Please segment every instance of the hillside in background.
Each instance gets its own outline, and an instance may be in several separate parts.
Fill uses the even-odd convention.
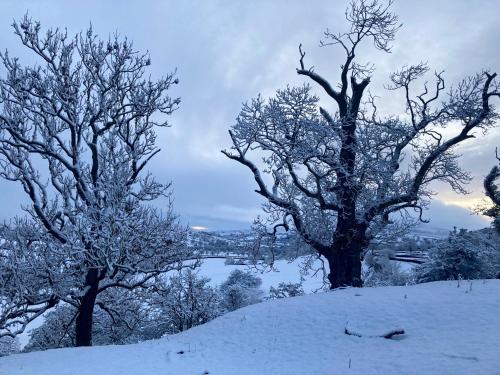
[[[265,257],[270,258],[272,253],[273,260],[292,260],[298,257],[314,254],[309,247],[302,242],[293,231],[287,232],[278,232],[272,244],[272,252],[269,248],[269,242],[262,241],[259,251],[255,252],[256,236],[252,230],[205,231],[193,230],[189,233],[188,245],[205,259],[216,258],[226,259],[226,264],[245,265],[262,262]],[[426,260],[427,254],[427,248],[436,242],[446,239],[451,230],[449,229],[433,227],[428,225],[419,225],[401,235],[372,241],[370,248],[377,253],[381,251],[390,253],[390,257],[394,260],[420,263]]]

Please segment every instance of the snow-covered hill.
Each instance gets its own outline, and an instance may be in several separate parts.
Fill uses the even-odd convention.
[[[500,280],[476,281],[468,282],[441,282],[405,287],[350,289],[267,302],[245,308],[221,317],[207,324],[177,335],[134,345],[52,350],[0,358],[0,375],[79,375],[104,373],[108,375],[165,375],[170,374],[189,375],[280,374],[321,375],[346,374],[454,374],[500,374]],[[396,328],[405,329],[405,335],[387,339],[376,337]],[[363,336],[359,337],[344,334],[346,328]]]

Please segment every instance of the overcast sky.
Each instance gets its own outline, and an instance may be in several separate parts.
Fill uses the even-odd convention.
[[[0,48],[29,61],[12,32],[11,23],[28,11],[30,16],[41,21],[43,27],[66,27],[71,34],[87,28],[91,22],[94,29],[103,39],[116,32],[133,40],[136,50],[149,50],[152,58],[152,77],[158,77],[176,68],[180,84],[171,91],[171,96],[181,96],[182,106],[170,119],[172,127],[160,133],[159,142],[163,150],[150,167],[159,180],[173,182],[176,210],[187,223],[215,229],[245,228],[259,212],[260,200],[254,190],[254,182],[246,168],[225,158],[219,151],[230,145],[226,130],[232,125],[242,103],[260,93],[267,96],[288,84],[302,85],[305,77],[298,77],[295,70],[298,65],[298,44],[302,43],[307,53],[306,63],[315,66],[315,70],[335,82],[342,56],[336,47],[318,48],[324,30],[343,31],[346,26],[343,14],[348,2],[343,0],[317,1],[135,1],[86,1],[0,0]],[[498,40],[500,33],[500,2],[496,0],[432,0],[408,1],[398,0],[393,7],[404,26],[398,34],[391,55],[375,51],[368,42],[357,52],[361,60],[376,63],[370,91],[379,96],[385,113],[398,113],[403,107],[399,99],[391,99],[383,87],[388,81],[388,74],[402,65],[427,61],[433,70],[445,70],[448,87],[465,76],[486,69],[500,71],[500,56]],[[482,195],[482,179],[494,164],[494,151],[500,140],[500,131],[494,130],[487,137],[480,136],[461,147],[463,164],[474,176],[469,196],[457,196],[445,187],[436,187],[439,193],[427,215],[433,226],[449,228],[453,226],[475,228],[487,225],[486,219],[470,214],[466,207],[472,207]],[[18,213],[23,196],[18,185],[1,181],[0,188],[1,219]]]

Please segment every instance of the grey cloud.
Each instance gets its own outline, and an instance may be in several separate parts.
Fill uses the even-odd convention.
[[[161,132],[158,138],[163,150],[150,168],[160,180],[174,182],[176,209],[192,224],[202,225],[203,219],[215,226],[231,226],[230,213],[217,213],[217,207],[234,207],[234,222],[241,223],[241,210],[248,212],[258,208],[261,201],[253,191],[254,183],[248,172],[220,155],[219,150],[229,145],[227,129],[233,122],[242,103],[260,92],[267,96],[287,84],[301,84],[305,81],[294,73],[298,63],[298,43],[302,42],[307,52],[307,62],[328,77],[335,78],[343,57],[338,49],[317,47],[324,29],[341,30],[344,26],[343,13],[348,1],[317,1],[307,5],[302,1],[163,1],[84,1],[78,2],[11,0],[2,2],[0,16],[0,49],[8,48],[12,53],[30,61],[9,28],[13,18],[18,20],[28,9],[31,16],[41,21],[43,27],[67,27],[70,35],[86,28],[91,22],[96,32],[104,38],[117,31],[133,40],[138,50],[149,50],[152,57],[152,76],[159,76],[177,67],[180,84],[171,93],[182,98],[181,108],[171,118],[172,128]],[[385,55],[366,45],[361,56],[363,60],[376,63],[376,71],[371,89],[380,99],[387,112],[402,111],[402,102],[390,97],[383,89],[389,73],[400,65],[425,61],[437,70],[445,69],[447,78],[452,82],[485,68],[500,70],[500,55],[497,50],[497,40],[500,30],[498,19],[500,4],[493,0],[399,1],[394,6],[404,25],[396,40],[392,54]],[[470,188],[481,196],[481,179],[495,162],[494,149],[499,140],[500,132],[495,130],[488,138],[479,138],[463,149],[463,163],[476,177]],[[1,181],[0,188],[3,217],[8,217],[19,205],[22,196],[13,185]],[[447,206],[428,211],[431,218],[449,227],[456,221],[457,212]],[[448,189],[440,188],[445,199],[452,199]]]

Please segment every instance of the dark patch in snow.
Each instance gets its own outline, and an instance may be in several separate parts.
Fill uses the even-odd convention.
[[[378,335],[365,335],[355,331],[353,331],[346,327],[344,332],[346,335],[350,335],[360,337],[368,337],[372,338],[379,337],[389,339],[393,338],[395,336],[400,335],[404,335],[405,333],[404,329],[397,329],[391,330],[384,334]]]

